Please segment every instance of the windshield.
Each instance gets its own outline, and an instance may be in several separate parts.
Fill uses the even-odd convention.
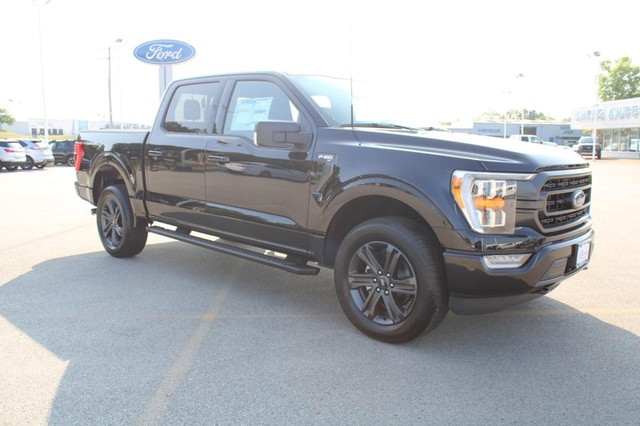
[[[353,124],[367,127],[382,127],[398,129],[410,129],[403,102],[397,100],[395,96],[383,87],[359,81],[320,76],[292,76],[291,78],[308,97],[313,100],[328,121],[335,126],[350,126],[352,122],[351,111],[351,94],[353,90]]]

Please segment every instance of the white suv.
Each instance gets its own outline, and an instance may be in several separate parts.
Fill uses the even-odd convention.
[[[28,170],[34,168],[32,167],[42,168],[50,164],[54,164],[54,157],[50,146],[46,146],[38,140],[24,139],[20,139],[16,141],[20,143],[26,152],[26,163],[21,168]]]
[[[14,140],[5,139],[0,141],[0,171],[4,166],[9,171],[13,171],[17,169],[18,166],[23,166],[26,162],[26,154],[24,149],[21,144]]]

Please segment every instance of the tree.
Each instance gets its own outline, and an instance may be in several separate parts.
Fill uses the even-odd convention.
[[[629,57],[622,57],[613,64],[611,60],[602,61],[600,65],[603,72],[598,76],[598,97],[603,101],[619,100],[640,97],[640,67],[633,66]]]
[[[6,109],[2,108],[0,108],[0,130],[2,129],[2,125],[4,124],[11,125],[15,123],[15,120]]]

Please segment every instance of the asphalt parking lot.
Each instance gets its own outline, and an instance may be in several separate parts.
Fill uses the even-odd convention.
[[[89,205],[74,194],[74,170],[63,165],[32,171],[0,172],[0,425],[35,424],[122,425],[147,424],[470,424],[639,425],[640,410],[640,160],[600,160],[592,163],[594,176],[593,215],[595,219],[596,246],[590,269],[568,280],[548,296],[497,314],[463,317],[450,314],[435,332],[404,345],[389,345],[365,337],[344,317],[334,292],[331,270],[324,270],[316,277],[302,277],[152,235],[145,250],[133,259],[114,259],[102,251]]]

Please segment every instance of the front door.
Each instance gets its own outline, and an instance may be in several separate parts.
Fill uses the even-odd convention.
[[[254,140],[254,128],[257,121],[278,120],[298,122],[304,131],[311,132],[311,121],[303,115],[286,90],[277,80],[248,79],[236,81],[228,98],[225,114],[220,116],[222,131],[208,142],[206,150],[207,159],[206,182],[207,210],[210,228],[222,231],[230,237],[252,244],[303,254],[307,249],[306,229],[310,191],[310,179],[311,163],[308,152],[301,152],[293,147],[272,147],[258,146]]]

